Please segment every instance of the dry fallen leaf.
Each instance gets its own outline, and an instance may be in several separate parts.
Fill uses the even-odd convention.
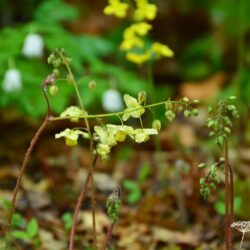
[[[153,239],[159,241],[171,243],[182,244],[186,244],[192,246],[196,246],[199,244],[199,240],[197,234],[194,233],[190,231],[191,232],[183,232],[171,230],[161,227],[155,226],[152,228]]]

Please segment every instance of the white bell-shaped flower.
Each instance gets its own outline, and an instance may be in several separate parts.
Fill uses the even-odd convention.
[[[13,92],[21,90],[22,87],[21,74],[17,69],[10,69],[6,71],[4,76],[3,85],[2,87],[5,92]]]
[[[102,99],[102,103],[104,110],[108,111],[109,112],[114,112],[122,110],[123,106],[123,103],[121,94],[118,90],[114,89],[109,89],[104,92]]]
[[[37,57],[39,58],[43,56],[44,44],[44,42],[42,36],[38,34],[31,33],[26,36],[22,50],[23,55],[27,57]]]

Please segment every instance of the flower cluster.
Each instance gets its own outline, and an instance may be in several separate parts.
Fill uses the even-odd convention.
[[[133,17],[134,21],[131,25],[124,30],[123,36],[123,40],[120,46],[120,49],[126,52],[126,58],[130,61],[139,65],[141,65],[146,62],[152,60],[160,59],[162,57],[172,57],[175,53],[166,45],[162,44],[158,42],[154,42],[149,46],[145,45],[144,38],[152,28],[152,25],[146,22],[145,20],[153,20],[156,16],[157,10],[157,6],[153,4],[149,4],[147,0],[136,0],[136,8],[133,13]],[[126,16],[127,10],[129,7],[127,3],[123,3],[119,0],[109,0],[109,4],[104,10],[104,14],[109,15],[114,15],[118,17],[123,18]]]
[[[134,129],[133,127],[125,125],[118,125],[108,124],[104,126],[95,126],[94,129],[96,134],[95,139],[97,142],[97,153],[103,157],[105,159],[110,152],[110,151],[113,146],[117,145],[118,142],[122,142],[125,141],[126,137],[128,136],[134,140],[135,142],[140,143],[148,141],[150,137],[150,135],[157,135],[158,133],[157,129],[151,128],[140,128]]]

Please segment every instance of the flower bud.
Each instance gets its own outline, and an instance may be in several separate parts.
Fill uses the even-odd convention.
[[[96,86],[96,82],[94,81],[90,81],[88,84],[88,88],[90,89],[94,89]]]
[[[74,78],[72,74],[68,74],[67,76],[67,80],[69,84],[72,84],[74,82]]]
[[[52,96],[56,96],[58,92],[58,87],[56,85],[52,85],[51,87],[50,85],[49,91]]]
[[[152,128],[157,129],[155,130],[160,131],[161,127],[161,123],[160,120],[154,120],[152,124]]]
[[[140,104],[146,101],[147,97],[147,93],[144,91],[140,91],[138,94],[138,101]]]

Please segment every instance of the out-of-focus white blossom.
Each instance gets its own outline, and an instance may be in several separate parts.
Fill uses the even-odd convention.
[[[39,58],[43,56],[44,44],[42,36],[41,35],[32,33],[26,36],[22,50],[23,55],[27,57],[37,57]]]
[[[16,69],[10,69],[5,72],[5,73],[2,87],[5,92],[13,92],[18,91],[22,88],[21,73]]]
[[[114,112],[119,111],[123,109],[123,103],[121,94],[118,90],[114,89],[109,89],[104,92],[102,99],[102,103],[104,110],[108,111],[109,112]]]

